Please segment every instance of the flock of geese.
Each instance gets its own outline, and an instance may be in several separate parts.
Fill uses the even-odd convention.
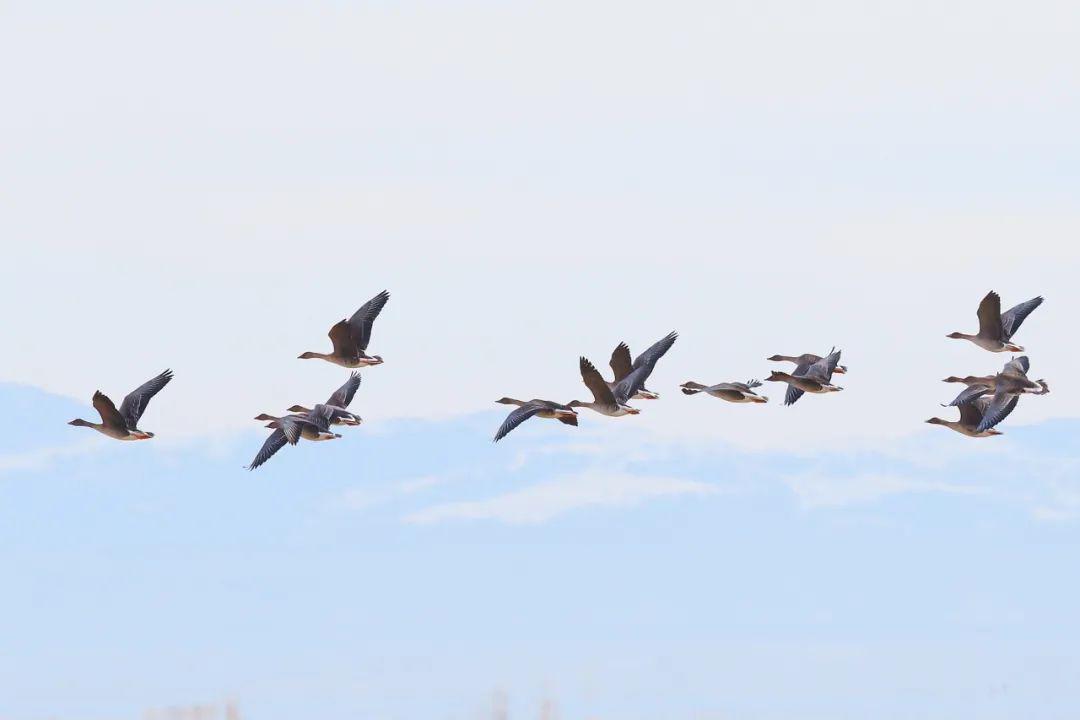
[[[383,364],[382,357],[367,352],[374,322],[391,296],[384,290],[360,307],[350,318],[339,321],[329,331],[332,353],[304,352],[299,359],[319,359],[353,370],[343,385],[332,393],[325,403],[291,406],[284,416],[263,413],[255,417],[272,430],[247,469],[255,470],[287,444],[296,445],[300,439],[319,441],[341,438],[331,427],[361,425],[362,419],[348,409],[362,380],[356,369]],[[607,380],[587,357],[579,357],[580,378],[592,397],[591,401],[573,400],[565,404],[536,398],[526,401],[505,397],[495,402],[515,406],[494,434],[496,443],[532,416],[578,426],[578,407],[611,417],[640,414],[640,410],[628,404],[633,400],[655,400],[660,395],[644,386],[659,360],[671,349],[679,335],[672,331],[633,359],[626,343],[617,345],[609,361],[613,379]],[[945,382],[967,386],[947,407],[959,407],[960,420],[954,421],[933,417],[926,422],[944,426],[969,437],[987,437],[1002,434],[994,428],[1013,412],[1022,394],[1041,395],[1050,392],[1045,380],[1029,380],[1030,358],[1023,356],[1011,358],[997,374],[946,378]],[[102,422],[73,419],[69,425],[92,428],[114,440],[141,440],[153,438],[154,433],[137,428],[150,400],[168,384],[174,375],[168,369],[129,393],[117,408],[109,397],[97,390],[91,401]],[[833,383],[833,375],[848,372],[839,362],[842,353],[834,348],[825,356],[808,353],[796,356],[772,355],[767,361],[794,363],[792,372],[772,371],[766,381],[786,383],[784,405],[794,405],[805,393],[826,394],[843,390]],[[979,332],[971,335],[955,331],[948,338],[965,339],[990,352],[1024,352],[1024,348],[1011,341],[1026,318],[1044,301],[1039,296],[1002,313],[998,293],[989,292],[978,307]],[[755,391],[764,384],[758,380],[707,385],[692,380],[680,384],[685,395],[705,394],[733,403],[767,403],[769,398]]]

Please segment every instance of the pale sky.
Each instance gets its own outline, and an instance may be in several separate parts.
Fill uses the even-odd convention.
[[[915,537],[916,557],[947,575],[939,544],[980,552],[979,537],[999,549],[1057,539],[1059,552],[1020,579],[1047,583],[1080,514],[1075,445],[1079,249],[1080,7],[1073,3],[668,2],[412,2],[7,4],[1,16],[0,291],[7,350],[0,358],[0,395],[15,403],[0,464],[1,512],[70,530],[53,544],[39,527],[7,530],[7,558],[27,587],[48,585],[37,565],[94,566],[79,543],[102,532],[103,572],[123,585],[146,563],[200,575],[231,609],[228,563],[192,564],[223,552],[274,560],[303,575],[306,564],[336,572],[358,558],[334,542],[362,540],[385,585],[437,569],[431,557],[460,560],[478,597],[455,585],[460,636],[491,644],[515,622],[484,624],[494,581],[478,569],[490,562],[501,582],[514,583],[525,566],[480,549],[496,542],[522,551],[554,589],[512,599],[535,613],[566,593],[581,600],[564,625],[552,617],[521,637],[603,665],[620,656],[619,638],[643,628],[642,657],[680,657],[687,705],[619,704],[616,688],[632,683],[666,695],[649,663],[610,675],[557,669],[559,653],[542,649],[520,666],[484,651],[470,657],[464,689],[432,688],[434,706],[464,718],[496,688],[566,697],[564,718],[696,717],[886,717],[872,709],[928,706],[890,693],[888,677],[919,675],[934,647],[877,635],[889,619],[840,614],[822,627],[780,580],[760,581],[756,621],[725,581],[717,543],[741,542],[739,580],[752,584],[779,562],[784,541],[829,553],[865,541],[865,562],[909,562],[881,527]],[[113,703],[107,671],[57,662],[46,646],[20,673],[20,688],[0,719],[135,717],[140,708],[233,692],[268,718],[296,717],[264,691],[283,668],[266,669],[254,626],[233,645],[244,676],[203,668],[180,690],[144,666],[130,693]],[[977,330],[976,306],[992,288],[1007,307],[1040,294],[1047,299],[1016,335],[1052,394],[1023,400],[996,441],[971,441],[923,423],[956,393],[942,377],[995,372],[1006,359],[944,335]],[[329,349],[328,328],[385,287],[392,293],[368,348],[387,362],[364,373],[355,406],[367,423],[332,447],[288,448],[252,478],[239,473],[263,438],[252,416],[323,399],[344,380],[345,370],[296,355]],[[577,430],[532,421],[493,448],[489,440],[504,413],[499,396],[588,399],[576,363],[585,354],[606,372],[612,347],[625,340],[635,353],[673,329],[681,336],[648,383],[664,396],[630,419],[583,413]],[[414,634],[396,667],[360,679],[333,674],[357,659],[341,648],[322,655],[291,625],[281,653],[308,659],[325,679],[288,697],[326,701],[325,717],[431,717],[430,707],[381,690],[435,682],[465,646],[418,672],[423,633]],[[687,619],[721,647],[734,627],[762,668],[791,655],[837,661],[821,695],[804,694],[793,669],[778,687],[815,704],[811,712],[770,700],[768,683],[669,624],[686,586],[707,565],[727,603],[717,626],[703,597],[689,603]],[[678,393],[678,383],[764,379],[772,353],[824,352],[842,348],[845,392],[781,407],[784,386],[766,384],[767,406],[738,406]],[[670,570],[655,556],[641,585],[668,584],[662,596],[594,634],[579,632],[620,596],[616,586],[559,587],[562,563],[587,578],[574,543],[606,542],[599,528],[634,539],[595,558],[627,570],[652,542],[670,550]],[[118,447],[63,424],[77,415],[91,419],[94,390],[119,398],[168,366],[176,375],[142,419],[155,441]],[[1038,594],[1008,597],[986,558],[971,561],[971,603],[1034,638],[1071,617]],[[1026,702],[1039,693],[996,665],[966,684],[942,669],[943,717],[1001,674]],[[336,600],[288,593],[286,576],[263,611],[286,624]],[[368,649],[375,659],[418,617],[386,589],[384,635]],[[831,565],[800,589],[826,605],[859,595]],[[964,660],[970,638],[925,606],[899,624],[939,632]],[[861,704],[844,704],[846,672],[877,652],[895,652],[903,669],[867,665]],[[1076,695],[1047,680],[1043,717],[1074,717]],[[62,588],[91,613],[117,598],[74,580]],[[1061,659],[1054,672],[1080,667],[1074,649],[1048,635],[1037,652]],[[114,616],[115,634],[139,663],[139,629]],[[19,616],[27,653],[52,619]],[[897,573],[917,592],[942,578],[921,575],[913,561]],[[1006,666],[1022,649],[1011,635],[992,648]],[[715,694],[703,666],[729,668],[724,691]],[[736,538],[711,535],[716,520],[738,524]],[[200,635],[162,637],[164,653]],[[192,665],[173,658],[162,667],[181,677]],[[1008,717],[1013,705],[989,705],[985,717]],[[223,525],[190,547],[203,522]],[[754,551],[758,533],[783,539]],[[131,593],[153,607],[156,589]],[[338,535],[320,535],[328,511]],[[364,597],[361,577],[343,594]],[[86,671],[89,691],[68,681]]]

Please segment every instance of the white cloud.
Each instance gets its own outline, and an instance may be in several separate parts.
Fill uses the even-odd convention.
[[[961,495],[985,495],[989,491],[984,488],[932,481],[926,481],[894,474],[863,473],[853,475],[814,473],[784,477],[784,481],[798,497],[803,505],[810,508],[838,507],[871,502],[889,495],[908,493],[937,493]]]
[[[718,487],[705,483],[666,476],[586,471],[544,482],[486,500],[454,502],[433,506],[407,515],[404,521],[416,524],[427,524],[450,520],[495,520],[510,524],[540,524],[566,512],[588,507],[624,507],[637,505],[650,499],[688,495],[709,495],[718,492]]]
[[[433,475],[427,475],[403,480],[386,485],[372,487],[366,486],[351,488],[342,492],[332,504],[336,507],[355,511],[364,510],[376,505],[388,502],[403,496],[416,495],[446,482],[449,477]]]
[[[41,470],[50,466],[54,461],[64,458],[79,456],[95,451],[103,447],[103,442],[95,438],[78,443],[62,446],[42,448],[19,453],[0,455],[0,474],[12,472]]]

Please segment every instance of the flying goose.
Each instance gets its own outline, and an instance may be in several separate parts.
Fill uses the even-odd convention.
[[[796,364],[796,368],[792,374],[799,375],[805,372],[809,367],[823,359],[821,356],[810,353],[805,353],[799,356],[773,355],[765,359],[775,362],[791,362]],[[784,405],[792,405],[803,395],[803,391],[794,386],[789,386],[785,394]],[[845,374],[847,371],[846,365],[837,365],[834,370],[834,373],[841,374]]]
[[[613,417],[639,414],[639,410],[626,404],[628,399],[634,396],[644,382],[651,367],[643,366],[631,372],[628,376],[611,388],[591,362],[586,357],[579,357],[579,367],[583,382],[593,395],[593,401],[589,402],[574,400],[567,405],[571,408],[587,407],[601,414]]]
[[[341,320],[332,327],[328,333],[333,345],[333,352],[329,354],[314,352],[305,352],[298,357],[302,359],[322,359],[346,368],[357,368],[382,364],[383,360],[381,356],[369,356],[366,351],[370,339],[373,323],[391,296],[385,289],[363,305],[347,320]]]
[[[790,362],[794,363],[798,366],[803,365],[811,365],[821,360],[821,356],[810,353],[806,353],[799,356],[773,355],[767,358],[768,361],[781,362]],[[845,365],[837,365],[833,372],[839,374],[844,374],[848,371]]]
[[[977,427],[979,433],[994,427],[1007,417],[1011,410],[1011,405],[1021,394],[1044,395],[1049,393],[1049,389],[1045,380],[1032,381],[1025,377],[1003,373],[995,377],[995,385],[991,388],[993,394],[981,420]]]
[[[360,373],[353,371],[346,383],[333,393],[324,405],[331,409],[330,424],[335,425],[358,426],[363,422],[361,417],[351,412],[346,409],[351,402],[361,382]],[[294,413],[309,413],[313,410],[301,405],[292,405],[287,411]]]
[[[496,401],[497,403],[518,406],[506,418],[496,432],[493,441],[497,442],[526,420],[534,416],[549,419],[555,419],[566,425],[578,426],[577,412],[570,406],[546,400],[536,399],[525,401],[504,397]]]
[[[109,437],[120,440],[141,440],[153,438],[155,433],[137,429],[137,425],[149,402],[173,377],[171,370],[167,370],[135,389],[124,398],[118,411],[111,399],[98,390],[93,396],[92,403],[101,418],[102,423],[93,423],[80,419],[70,420],[69,425],[92,428]]]
[[[330,417],[332,412],[329,407],[319,404],[311,412],[301,415],[290,415],[278,418],[264,414],[258,416],[256,420],[269,420],[267,427],[275,429],[267,439],[248,468],[252,471],[263,464],[287,443],[295,446],[301,437],[311,441],[321,441],[335,439],[342,436],[329,430]]]
[[[714,397],[735,403],[768,403],[768,398],[754,392],[754,388],[761,387],[763,383],[758,380],[750,380],[745,383],[734,382],[724,383],[708,386],[692,381],[687,381],[680,386],[684,395],[692,395],[704,392]]]
[[[963,391],[952,401],[943,407],[956,406],[968,403],[992,390],[997,382],[997,375],[975,376],[962,377],[951,376],[947,378],[943,382],[964,384],[968,387]],[[1005,363],[1000,374],[1015,376],[1026,380],[1030,364],[1028,356],[1015,357]],[[1030,383],[1033,390],[1046,384],[1042,381],[1038,382],[1043,384]]]
[[[793,373],[773,371],[766,380],[789,383],[789,387],[785,396],[785,405],[792,405],[801,397],[804,392],[819,393],[838,392],[843,388],[832,384],[831,380],[842,351],[833,350],[829,355],[810,364],[799,364]]]
[[[991,403],[991,399],[987,397],[978,397],[974,401],[959,405],[960,415],[960,421],[950,421],[935,417],[928,419],[927,423],[945,426],[966,436],[976,438],[996,436],[1003,433],[994,429],[980,429],[986,413]],[[1003,408],[999,422],[1009,415],[1016,406],[1020,396],[1013,396]]]
[[[1027,316],[1042,304],[1044,298],[1040,296],[1019,304],[1004,313],[1001,312],[1001,303],[999,295],[992,290],[983,299],[978,307],[979,330],[977,334],[971,335],[960,332],[949,333],[946,337],[954,339],[965,339],[986,350],[993,352],[1022,352],[1024,348],[1011,342],[1012,336],[1017,332]]]
[[[629,347],[624,343],[620,343],[612,353],[609,364],[614,374],[614,382],[607,382],[608,387],[613,390],[616,385],[627,377],[633,371],[645,366],[650,367],[643,381],[647,379],[656,363],[671,347],[677,338],[677,333],[673,331],[644,351],[631,364]],[[643,385],[635,394],[632,399],[659,399],[659,394],[647,389]]]

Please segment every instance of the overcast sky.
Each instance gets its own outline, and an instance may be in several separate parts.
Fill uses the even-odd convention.
[[[918,537],[919,557],[930,563],[939,544],[969,547],[990,527],[1021,544],[1075,537],[1080,9],[1075,3],[676,2],[7,3],[0,23],[0,393],[19,411],[8,414],[0,503],[11,518],[63,524],[72,532],[49,551],[11,525],[8,556],[28,586],[47,582],[36,568],[47,551],[51,568],[84,563],[78,547],[103,529],[66,506],[75,495],[91,508],[105,492],[112,578],[159,561],[183,578],[201,551],[187,545],[214,508],[213,488],[236,494],[224,507],[246,539],[236,551],[273,559],[270,527],[309,528],[329,513],[385,533],[361,533],[392,586],[389,556],[377,556],[381,537],[415,553],[399,556],[405,575],[437,571],[428,563],[446,542],[471,569],[493,560],[477,550],[488,543],[539,544],[533,561],[555,569],[580,548],[560,540],[574,522],[583,544],[596,538],[590,523],[642,542],[609,547],[618,568],[682,522],[682,512],[697,512],[668,575],[649,565],[675,588],[708,563],[719,539],[707,529],[722,514],[724,523],[755,513],[754,530],[784,538],[761,558],[746,550],[746,569],[773,566],[784,541],[828,552],[861,541],[853,528],[883,524]],[[260,484],[238,475],[262,440],[250,417],[325,398],[347,374],[331,364],[296,359],[305,350],[328,351],[328,328],[385,287],[393,296],[376,324],[370,349],[387,363],[364,372],[356,407],[367,423],[334,448],[290,448],[259,474]],[[1052,392],[1023,400],[1003,428],[1006,439],[972,442],[924,423],[956,390],[939,382],[946,375],[987,374],[1007,360],[944,335],[975,331],[977,303],[991,288],[1007,306],[1043,294],[1047,299],[1016,335]],[[524,426],[493,449],[489,442],[507,396],[587,400],[576,358],[585,354],[606,371],[607,357],[620,340],[637,352],[672,329],[681,334],[648,383],[663,398],[641,403],[642,416],[610,420],[585,411],[579,428]],[[119,716],[157,700],[238,688],[267,718],[294,717],[259,692],[276,674],[256,670],[232,686],[228,669],[172,690],[150,668],[140,674],[146,692],[111,704],[107,676],[90,693],[55,689],[87,669],[75,661],[50,678],[48,649],[20,676],[24,693],[0,718]],[[689,379],[712,383],[768,376],[770,355],[843,350],[845,392],[787,407],[769,383],[767,406],[734,406],[705,397],[684,398],[677,385]],[[757,646],[764,667],[795,645],[844,659],[815,707],[824,718],[881,716],[838,701],[853,656],[836,649],[858,634],[858,619],[821,627],[800,612],[790,587],[763,583],[792,602],[757,620],[777,632],[767,651]],[[575,638],[586,616],[544,627],[554,642],[597,663],[619,656],[614,639],[643,626],[657,630],[642,641],[646,657],[678,656],[693,670],[738,661],[667,643],[660,615],[685,598],[674,590],[607,629]],[[98,388],[116,400],[168,366],[176,379],[153,402],[141,425],[158,434],[137,447],[102,441],[63,423],[81,414]],[[558,653],[510,669],[507,684],[540,694],[547,676],[552,688],[589,699],[566,717],[631,717],[614,699],[621,685],[645,683],[653,667],[582,682],[582,672],[547,673]],[[711,695],[706,676],[682,686],[700,702],[641,717],[813,717],[795,707],[739,697],[740,683]],[[975,560],[969,587],[1009,628],[1043,638],[1053,620],[1038,594],[1001,601],[992,563]],[[365,679],[365,717],[431,717],[430,707],[379,696],[379,688],[409,686],[421,639],[392,674]],[[487,607],[460,588],[461,609],[448,623],[495,643]],[[468,692],[483,699],[507,663],[484,654],[469,671]],[[619,593],[594,585],[558,588],[558,572],[545,575],[555,594],[605,608]],[[259,502],[249,515],[240,499],[307,483],[310,495],[288,509]],[[810,592],[827,605],[855,592],[830,565]],[[287,619],[321,604],[319,597],[283,599],[277,586],[266,616]],[[863,651],[894,652],[916,672],[934,643],[904,647],[884,642]],[[24,619],[25,649],[50,621],[30,603],[9,609]],[[946,688],[988,687],[1013,670],[976,671]],[[867,529],[867,563],[876,549],[902,563],[893,539]],[[320,697],[359,692],[356,679],[326,675]],[[747,608],[736,599],[711,639],[720,646]],[[228,589],[230,568],[205,571],[210,604]],[[1043,718],[1076,699],[1048,680]],[[1036,653],[1064,659],[1055,672],[1077,662],[1050,634]],[[911,627],[956,629],[939,616],[905,615]],[[351,656],[307,650],[326,673]],[[896,668],[875,668],[864,708]],[[1056,555],[1024,577],[1033,584],[1050,580]],[[690,603],[687,623],[708,624],[709,605]],[[292,570],[305,568],[305,540],[289,546]],[[236,636],[237,664],[263,650]],[[331,541],[316,566],[340,568]],[[146,477],[168,476],[175,483],[138,491]],[[907,574],[914,593],[941,579]],[[410,612],[390,613],[387,628],[408,626]],[[478,598],[497,580],[470,575]],[[185,519],[169,530],[176,489]],[[221,550],[227,532],[199,546],[208,554]],[[139,628],[116,625],[115,635],[134,643]],[[73,579],[63,590],[78,600],[88,591]],[[161,522],[119,524],[127,512]],[[290,637],[283,652],[299,653],[303,634]],[[117,598],[91,594],[83,608]],[[993,644],[1006,659],[1021,649]]]

